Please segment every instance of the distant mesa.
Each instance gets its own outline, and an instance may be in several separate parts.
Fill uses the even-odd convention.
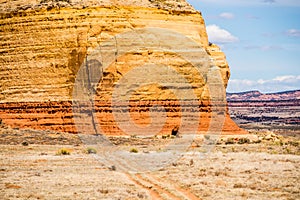
[[[300,90],[294,90],[292,91],[285,91],[273,93],[262,93],[259,91],[250,91],[235,93],[227,93],[227,100],[230,101],[285,101],[300,100]]]
[[[285,134],[290,133],[299,133],[300,117],[300,90],[295,90],[293,91],[286,91],[274,93],[270,93],[264,94],[258,91],[252,91],[237,93],[227,93],[227,98],[229,109],[230,114],[233,119],[237,123],[242,127],[248,130],[253,129],[258,129],[275,130],[281,132]]]

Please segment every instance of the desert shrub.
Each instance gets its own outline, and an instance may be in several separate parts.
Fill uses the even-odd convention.
[[[239,138],[238,143],[239,144],[249,144],[250,143],[250,139],[246,138]]]
[[[41,0],[40,3],[47,3],[52,1],[53,2],[65,2],[70,3],[70,0]]]
[[[272,153],[270,154],[278,154],[278,151],[274,150],[270,152]]]
[[[210,135],[204,135],[204,137],[207,141],[208,140],[210,139]]]
[[[116,171],[116,166],[114,165],[113,164],[110,168],[109,166],[109,170],[114,171]]]
[[[87,148],[86,148],[85,152],[88,154],[96,154],[97,152],[97,150],[95,148],[89,147]]]
[[[280,146],[284,146],[282,145],[284,144],[282,140],[276,140],[274,143],[274,145]]]
[[[171,139],[175,139],[176,138],[180,136],[175,136],[171,135],[170,137]]]
[[[219,171],[217,171],[213,174],[216,176],[217,176],[221,175],[221,172]]]
[[[162,135],[162,139],[165,139],[170,138],[170,135]]]
[[[223,144],[223,141],[221,140],[219,140],[215,143],[218,145],[219,145]]]
[[[102,189],[104,188],[98,190],[98,191],[103,194],[108,194],[109,193],[108,189]]]
[[[228,144],[235,144],[235,142],[234,138],[228,138],[225,142],[226,146]]]
[[[239,183],[235,183],[237,184],[234,184],[233,188],[244,188],[243,184]]]
[[[28,146],[30,144],[26,141],[23,141],[21,144],[24,146]]]
[[[259,139],[254,141],[252,142],[256,144],[263,142]]]
[[[138,149],[134,148],[131,148],[130,151],[132,153],[138,153]]]
[[[288,144],[292,146],[298,147],[299,146],[299,142],[297,141],[288,141]]]
[[[194,161],[195,160],[191,159],[189,165],[192,166],[194,165]]]
[[[71,154],[70,150],[69,150],[65,148],[61,148],[63,149],[59,149],[56,154],[57,155],[70,155]]]
[[[287,148],[285,149],[287,154],[291,154],[292,152],[290,148]]]

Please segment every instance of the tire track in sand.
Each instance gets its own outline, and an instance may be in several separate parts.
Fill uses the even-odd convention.
[[[120,158],[120,157],[116,156],[111,153],[105,153],[100,156],[95,155],[95,159],[99,160],[109,166],[114,166],[115,169],[125,174],[129,180],[130,180],[137,186],[142,189],[146,191],[151,198],[155,200],[200,200],[200,198],[195,195],[187,188],[183,188],[177,184],[169,180],[159,178],[151,173],[152,172],[136,173],[139,171],[138,167],[133,167],[131,163],[126,160]],[[107,156],[104,155],[107,154]]]
[[[148,174],[139,174],[139,178],[143,180],[147,179],[145,180],[150,183],[151,183],[157,187],[161,188],[163,190],[167,191],[167,192],[171,198],[169,199],[177,199],[196,200],[200,200],[200,198],[193,194],[190,190],[186,189],[183,188],[177,185],[173,182],[165,180],[163,180],[160,178],[156,176]]]
[[[130,171],[136,170],[137,171],[138,170],[133,167],[127,161],[110,156],[110,163],[116,165],[114,166],[118,166],[118,169],[122,172],[135,184],[141,188],[146,190],[153,200],[199,200],[201,199],[196,196],[192,193],[192,192],[188,190],[175,185],[174,183],[166,180],[162,180],[162,179],[148,173],[130,173]]]

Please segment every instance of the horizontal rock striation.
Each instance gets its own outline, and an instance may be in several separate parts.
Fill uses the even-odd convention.
[[[73,90],[75,81],[81,67],[86,65],[87,58],[105,42],[123,33],[137,29],[158,28],[169,30],[183,35],[200,45],[221,74],[224,89],[226,87],[230,74],[224,53],[215,45],[208,42],[204,21],[201,14],[184,1],[142,1],[135,3],[124,1],[29,1],[25,4],[21,1],[1,3],[0,24],[0,118],[7,124],[13,127],[41,129],[48,129],[65,132],[77,133],[74,116]],[[121,79],[129,72],[143,64],[157,64],[169,66],[188,81],[197,98],[188,103],[182,105],[170,90],[154,83],[139,87],[132,94],[130,102],[134,102],[130,112],[131,117],[138,125],[147,126],[150,122],[149,113],[151,105],[160,105],[165,108],[167,119],[160,133],[170,133],[173,128],[181,125],[180,117],[193,115],[192,109],[199,114],[199,132],[208,130],[211,118],[211,111],[210,92],[207,83],[207,79],[194,70],[192,65],[181,57],[169,51],[153,51],[145,49],[139,49],[120,56],[116,54],[116,60],[104,70],[102,79],[98,82],[93,82],[92,74],[97,74],[91,66],[86,67],[90,71],[85,84],[91,84],[95,91],[94,105],[86,105],[86,116],[92,116],[93,122],[89,121],[83,122],[79,125],[86,126],[87,133],[93,133],[91,123],[98,125],[103,133],[109,135],[127,134],[121,131],[114,119],[113,108],[111,103],[113,92]],[[244,132],[230,119],[227,111],[219,115],[225,115],[226,120],[222,130],[228,133],[240,133]],[[169,87],[178,87],[177,78],[165,76],[170,82]],[[185,105],[190,108],[189,112],[184,112]],[[127,44],[134,47],[134,42]],[[91,112],[96,111],[95,117]],[[223,102],[219,106],[225,106]],[[196,101],[197,105],[192,104]]]
[[[11,126],[26,129],[49,130],[73,133],[77,133],[77,129],[75,125],[72,110],[72,101],[63,101],[59,102],[55,101],[50,101],[48,102],[22,102],[0,103],[0,109],[1,117],[5,123]],[[130,109],[130,114],[135,123],[145,126],[150,123],[149,112],[154,105],[161,105],[167,113],[167,120],[161,132],[164,133],[170,133],[173,128],[180,125],[180,119],[183,114],[192,118],[195,112],[200,112],[200,115],[198,131],[204,133],[208,130],[211,120],[211,111],[208,102],[201,105],[192,105],[191,102],[185,102],[185,106],[177,102],[169,101],[165,101],[139,101],[131,102]],[[95,123],[102,128],[98,133],[104,133],[108,135],[126,135],[126,133],[119,128],[117,123],[114,121],[113,110],[117,108],[119,112],[126,110],[128,106],[120,105],[116,107],[112,107],[110,103],[106,102],[96,102],[94,110],[95,110],[97,119]],[[242,131],[238,129],[234,130],[236,125],[226,113],[225,124],[222,131],[228,134],[233,133],[241,133]],[[83,124],[85,127],[86,133],[94,133],[94,131],[90,125],[91,121],[86,122],[90,124]],[[88,106],[81,108],[84,110],[90,115],[92,108]],[[158,113],[162,111],[158,109],[154,111]],[[183,127],[189,132],[189,127]]]

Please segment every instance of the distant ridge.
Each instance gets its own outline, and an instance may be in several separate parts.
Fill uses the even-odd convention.
[[[227,100],[230,101],[279,101],[296,100],[300,100],[300,90],[285,91],[273,93],[261,93],[260,91],[254,90],[256,91],[250,91],[235,93],[227,93]]]

